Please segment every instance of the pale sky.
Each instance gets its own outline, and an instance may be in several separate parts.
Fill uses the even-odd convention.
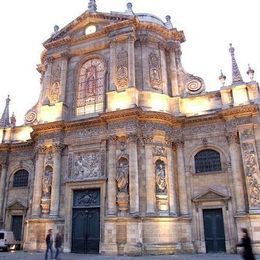
[[[260,19],[260,0],[255,0],[136,0],[132,0],[134,13],[150,13],[159,17],[165,22],[165,15],[171,15],[173,26],[179,30],[183,30],[186,37],[186,42],[182,44],[182,62],[186,72],[202,77],[205,82],[207,91],[215,90],[221,88],[218,78],[221,68],[227,77],[227,84],[231,83],[231,61],[228,49],[231,41],[235,49],[235,53],[241,73],[245,81],[249,81],[246,74],[248,62],[255,71],[255,79],[259,82],[260,68],[260,35],[259,31]],[[40,90],[40,75],[36,70],[36,65],[40,63],[40,55],[43,49],[42,42],[49,38],[53,30],[53,26],[57,24],[61,28],[73,20],[87,9],[89,0],[29,0],[23,1],[9,0],[0,2],[0,13],[1,33],[0,48],[1,52],[0,69],[0,116],[2,115],[7,95],[10,94],[11,101],[10,106],[10,113],[15,112],[18,124],[23,124],[25,113],[37,102]],[[102,12],[119,11],[125,11],[127,0],[96,0],[98,11]]]

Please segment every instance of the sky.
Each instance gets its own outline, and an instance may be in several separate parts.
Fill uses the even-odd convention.
[[[258,27],[260,23],[260,0],[255,0],[136,0],[132,0],[134,13],[150,13],[159,17],[165,22],[165,15],[170,15],[174,27],[179,30],[183,30],[187,40],[182,45],[182,64],[187,72],[202,77],[205,82],[207,91],[217,90],[221,86],[218,78],[221,68],[227,77],[227,84],[231,84],[231,58],[228,50],[230,42],[234,44],[236,59],[245,82],[249,80],[246,74],[248,62],[255,71],[255,80],[259,82],[260,72],[260,35]],[[40,83],[40,75],[36,70],[36,65],[40,63],[40,54],[44,50],[42,43],[53,33],[53,26],[57,24],[62,28],[88,9],[88,0],[28,0],[24,1],[14,0],[7,1],[0,1],[0,13],[1,33],[0,48],[1,52],[0,67],[0,117],[4,109],[6,97],[9,93],[11,99],[10,108],[10,115],[13,111],[17,118],[17,125],[23,124],[26,112],[37,102],[41,88]],[[96,0],[98,12],[126,11],[127,0]]]

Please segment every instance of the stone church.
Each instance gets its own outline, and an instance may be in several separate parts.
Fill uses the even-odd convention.
[[[184,32],[175,29],[168,14],[164,21],[151,14],[135,13],[131,3],[127,4],[126,12],[98,12],[96,2],[89,0],[88,9],[62,29],[55,25],[53,35],[43,43],[44,49],[37,69],[41,75],[41,92],[37,103],[26,113],[24,125],[16,126],[14,115],[9,117],[9,96],[1,118],[0,139],[0,224],[3,229],[13,230],[17,239],[21,240],[24,250],[44,250],[47,231],[52,228],[54,234],[59,231],[64,235],[63,252],[93,253],[111,255],[127,255],[226,252],[231,253],[241,236],[241,226],[249,230],[255,252],[260,253],[260,144],[259,84],[254,80],[254,70],[249,67],[247,73],[250,81],[246,82],[242,79],[235,57],[235,49],[231,44],[229,48],[232,66],[232,83],[227,86],[223,72],[219,78],[222,85],[218,91],[207,92],[202,78],[186,72],[181,63],[181,45],[185,40]]]

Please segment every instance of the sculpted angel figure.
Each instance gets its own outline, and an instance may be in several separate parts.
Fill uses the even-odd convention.
[[[126,161],[121,161],[119,164],[118,169],[116,181],[117,181],[117,185],[119,192],[127,192],[128,180],[128,162]]]

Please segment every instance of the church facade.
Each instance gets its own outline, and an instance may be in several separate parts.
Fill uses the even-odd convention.
[[[181,45],[185,40],[184,33],[173,27],[170,16],[166,16],[166,22],[151,14],[135,14],[129,2],[125,12],[102,13],[97,11],[95,1],[90,0],[88,10],[62,29],[55,26],[54,34],[43,44],[45,49],[41,56],[41,63],[37,68],[41,75],[41,92],[38,102],[26,113],[24,126],[16,126],[14,117],[9,118],[9,97],[2,117],[0,132],[0,224],[3,229],[11,229],[22,243],[25,250],[44,250],[47,231],[52,228],[54,233],[60,231],[64,236],[64,252],[95,253],[110,255],[125,255],[225,252],[234,252],[235,246],[241,235],[240,228],[244,227],[249,230],[255,252],[260,253],[260,122],[259,106],[260,100],[258,83],[253,80],[254,71],[249,67],[250,82],[244,82],[236,62],[233,45],[229,48],[232,64],[232,85],[226,85],[224,74],[219,75],[223,86],[217,91],[207,92],[203,79],[186,72],[181,63]]]

